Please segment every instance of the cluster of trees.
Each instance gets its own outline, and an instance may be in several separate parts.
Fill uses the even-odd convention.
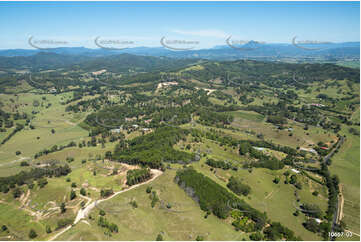
[[[288,241],[299,241],[303,240],[299,237],[297,235],[296,237],[293,231],[282,225],[278,222],[273,222],[269,225],[271,226],[266,227],[263,232],[267,240],[274,240],[272,241],[284,240],[284,239]]]
[[[115,193],[113,191],[112,189],[101,189],[100,194],[100,196],[104,198],[105,197],[107,197]]]
[[[142,168],[144,169],[139,169],[129,170],[128,169],[126,178],[127,180],[126,184],[130,186],[140,183],[141,183],[151,178],[151,173],[149,168]]]
[[[261,167],[273,170],[278,170],[283,168],[284,167],[284,163],[276,158],[272,156],[269,156],[265,154],[261,151],[259,151],[252,147],[253,146],[245,145],[248,143],[242,143],[240,146],[240,154],[242,155],[249,154],[250,157],[257,159],[257,161],[247,162],[244,163],[244,167]]]
[[[287,119],[281,116],[271,115],[267,117],[267,122],[272,123],[276,125],[282,125],[287,124]]]
[[[208,109],[204,108],[199,111],[196,113],[200,116],[199,118],[199,122],[202,124],[209,126],[217,125],[221,125],[221,127],[225,125],[230,125],[234,118],[233,116],[229,114],[223,113],[214,112]]]
[[[303,123],[307,125],[312,125],[316,126],[319,125],[323,128],[329,130],[333,130],[336,134],[340,129],[340,124],[332,121],[324,116],[317,106],[313,106],[307,105],[303,105],[300,107],[288,103],[282,100],[277,103],[263,103],[263,106],[257,105],[249,105],[243,109],[256,112],[268,117],[267,120],[269,122],[281,126],[278,128],[282,129],[282,125],[286,124],[288,119],[294,120],[298,122]]]
[[[178,170],[175,178],[175,182],[185,190],[189,196],[190,196],[199,203],[201,209],[205,211],[213,212],[217,217],[224,219],[228,217],[232,209],[237,209],[247,211],[247,216],[254,221],[255,225],[255,229],[259,230],[263,228],[266,222],[267,217],[266,214],[262,213],[255,209],[251,207],[245,202],[214,181],[200,173],[196,172],[193,168],[189,167],[181,170]]]
[[[315,204],[311,204],[305,203],[301,205],[302,210],[307,216],[315,218],[322,218],[323,216],[322,210]]]
[[[303,225],[311,231],[321,232],[323,237],[326,239],[329,239],[329,232],[331,232],[331,227],[337,208],[339,189],[339,179],[337,175],[331,175],[328,169],[328,165],[331,163],[325,162],[321,163],[321,169],[313,171],[324,177],[323,178],[328,189],[328,207],[326,213],[324,217],[327,221],[322,223],[316,228],[315,223],[307,220]],[[332,155],[335,153],[331,153],[331,157]],[[339,141],[340,143],[340,138]]]
[[[238,232],[240,230],[246,232],[246,233],[255,231],[254,224],[251,220],[241,212],[237,210],[233,210],[231,216],[235,219],[232,223],[232,224]]]
[[[143,136],[139,136],[129,141],[128,144],[121,143],[116,146],[113,156],[113,159],[132,164],[140,164],[148,166],[151,168],[163,168],[163,162],[182,163],[188,163],[195,160],[195,155],[181,151],[175,150],[172,146],[182,139],[185,140],[189,131],[173,127],[161,127],[150,133]]]
[[[291,155],[297,155],[298,153],[296,149],[286,146],[277,145],[273,143],[267,141],[259,140],[241,140],[240,143],[240,147],[243,146],[244,151],[241,153],[247,153],[248,150],[253,146],[258,147],[262,147],[267,148],[285,153]]]
[[[264,238],[270,240],[280,240],[284,239],[289,240],[301,240],[301,238],[294,235],[294,232],[279,223],[273,222],[272,221],[271,226],[265,227],[267,219],[267,215],[251,207],[245,202],[233,194],[229,192],[223,187],[209,178],[200,173],[196,172],[192,167],[188,167],[181,170],[178,170],[174,181],[185,190],[189,196],[198,202],[202,210],[214,213],[217,217],[224,219],[230,215],[236,220],[232,223],[237,229],[248,232],[257,231],[262,231],[263,228]],[[261,232],[252,236],[252,239],[263,238]]]
[[[228,188],[238,195],[242,195],[246,196],[250,193],[251,189],[248,185],[243,183],[239,178],[232,176],[229,180],[227,186]]]
[[[61,218],[63,219],[59,219],[57,222],[57,228],[55,229],[60,229],[72,224],[73,223],[73,219],[69,218]]]
[[[0,177],[0,191],[5,193],[9,191],[9,188],[15,188],[15,185],[22,186],[20,185],[28,184],[32,184],[33,180],[38,180],[39,185],[44,185],[46,184],[42,178],[55,176],[56,177],[65,176],[71,172],[71,168],[66,164],[63,166],[58,166],[54,165],[49,167],[43,168],[33,168],[29,171],[22,171],[18,174],[6,177]]]
[[[207,132],[195,129],[191,129],[190,132],[192,136],[193,137],[199,140],[203,137],[220,143],[220,146],[227,146],[225,145],[231,146],[234,148],[236,148],[238,146],[239,142],[240,141],[230,136],[226,136],[226,134],[221,131],[216,130],[211,128],[210,131],[211,132]]]
[[[111,232],[119,233],[118,232],[118,228],[117,224],[109,222],[104,216],[99,216],[98,222],[98,226],[105,228],[106,228]]]
[[[2,140],[1,144],[5,144],[8,140],[18,132],[22,130],[24,127],[24,125],[20,124],[18,124],[17,122],[16,127],[7,137]]]
[[[207,158],[206,164],[212,167],[217,168],[221,168],[225,170],[227,170],[233,167],[232,166],[230,163],[220,160],[208,159]]]
[[[52,148],[48,149],[44,149],[44,150],[39,152],[34,155],[35,160],[36,159],[44,155],[45,155],[55,152],[60,151],[66,148],[75,147],[76,145],[77,144],[73,141],[70,142],[70,143],[66,145],[62,145],[60,146],[54,145]]]

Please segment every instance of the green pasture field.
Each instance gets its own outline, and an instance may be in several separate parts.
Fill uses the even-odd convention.
[[[112,233],[112,237],[108,237],[103,233],[106,231],[97,225],[97,220],[99,216],[99,209],[94,209],[90,215],[96,220],[86,219],[90,226],[84,223],[80,223],[56,239],[59,240],[97,240],[155,240],[158,234],[162,232],[164,240],[194,240],[198,235],[203,236],[205,240],[234,240],[249,239],[245,233],[237,232],[229,222],[219,219],[212,214],[206,219],[204,218],[205,212],[200,209],[198,204],[194,201],[176,184],[173,181],[176,170],[166,170],[166,172],[149,184],[157,193],[160,200],[165,204],[171,204],[173,209],[169,210],[158,202],[153,209],[151,206],[151,201],[146,190],[147,185],[141,186],[135,189],[117,196],[99,205],[106,213],[105,217],[110,221],[116,223],[119,228],[119,233]],[[137,209],[129,205],[130,200],[135,200],[138,205]]]
[[[353,135],[348,132],[349,126],[344,126],[343,124],[342,128],[341,133],[346,135],[346,139],[344,143],[341,147],[338,153],[336,153],[332,159],[332,163],[330,167],[331,174],[336,174],[340,177],[340,182],[343,186],[342,192],[344,197],[344,207],[343,211],[344,215],[343,221],[346,223],[347,229],[355,233],[360,234],[360,173],[360,137]],[[359,240],[361,237],[354,235],[351,239],[355,240]]]
[[[205,164],[205,159],[203,159],[198,163],[193,163],[192,166],[218,183],[225,187],[229,178],[232,176],[240,177],[243,181],[251,187],[251,192],[247,197],[241,196],[248,203],[255,208],[266,212],[269,218],[273,221],[280,222],[292,230],[304,240],[321,240],[322,238],[304,228],[302,224],[307,218],[301,213],[296,218],[293,214],[296,210],[296,199],[294,193],[296,189],[300,197],[300,203],[306,202],[307,203],[317,204],[325,212],[327,208],[327,191],[324,187],[313,181],[301,175],[297,175],[303,186],[302,190],[297,189],[292,184],[284,184],[284,176],[282,175],[285,171],[290,169],[286,167],[282,170],[274,171],[262,168],[253,169],[251,173],[247,170],[239,169],[239,171],[216,169],[216,173],[211,171],[209,166]],[[276,177],[280,178],[279,184],[274,184],[272,180]],[[313,196],[311,193],[316,190],[321,194],[317,197]],[[290,171],[291,175],[296,173]]]
[[[83,118],[75,117],[65,112],[65,106],[60,104],[62,98],[66,99],[71,97],[69,93],[57,95],[37,95],[28,93],[19,95],[16,97],[8,95],[5,103],[10,102],[10,98],[14,98],[15,104],[8,105],[9,111],[15,111],[15,105],[18,105],[19,112],[25,112],[31,115],[31,111],[35,110],[39,112],[31,121],[31,124],[36,128],[32,130],[27,126],[22,130],[14,135],[8,142],[0,146],[0,153],[3,154],[1,158],[0,163],[9,163],[20,158],[14,154],[18,150],[22,152],[21,156],[26,157],[33,157],[35,153],[39,152],[46,148],[50,148],[54,145],[65,145],[72,141],[78,141],[87,137],[89,132],[79,127],[74,121]],[[32,106],[34,100],[42,101],[41,97],[45,96],[47,101],[42,102],[53,104],[48,108],[42,107],[40,106],[36,108]],[[56,131],[53,135],[51,131],[53,129]]]

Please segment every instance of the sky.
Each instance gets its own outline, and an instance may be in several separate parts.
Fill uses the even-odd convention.
[[[331,42],[360,41],[360,2],[354,2],[0,2],[0,49],[35,49],[29,43],[29,37],[32,36],[31,42],[36,46],[53,47],[65,46],[63,47],[81,46],[89,48],[97,48],[95,41],[102,46],[113,47],[161,46],[160,40],[169,45],[177,45],[186,48],[208,48],[225,44],[226,39],[230,37],[233,42],[253,40],[268,43],[291,43],[293,37],[297,36],[298,41]]]

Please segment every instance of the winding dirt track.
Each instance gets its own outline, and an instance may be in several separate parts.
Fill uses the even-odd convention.
[[[68,230],[73,226],[77,224],[78,222],[87,217],[87,216],[90,212],[96,205],[100,203],[111,199],[119,194],[123,193],[143,185],[148,183],[154,180],[164,172],[155,169],[151,169],[151,173],[154,174],[152,178],[142,183],[137,184],[123,190],[119,191],[108,197],[100,200],[93,201],[89,199],[87,203],[84,208],[79,210],[75,219],[72,225],[70,225],[59,232],[49,239],[48,240],[48,241],[52,241],[56,239],[59,236],[64,233]]]

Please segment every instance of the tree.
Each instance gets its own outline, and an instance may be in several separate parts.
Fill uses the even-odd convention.
[[[29,232],[29,238],[31,239],[35,239],[33,238],[37,237],[37,234],[35,230],[33,229],[32,228]]]
[[[277,176],[273,181],[275,184],[278,184],[280,180]]]
[[[13,197],[16,198],[20,197],[22,193],[21,189],[17,187],[17,189],[16,187],[13,191]]]
[[[117,233],[118,231],[118,227],[115,223],[111,223],[109,226],[109,230],[112,232],[113,232]]]
[[[156,241],[163,241],[164,240],[162,235],[160,234],[158,234],[156,238]]]
[[[315,232],[320,232],[320,228],[319,224],[314,220],[316,219],[310,219],[306,220],[303,224],[306,229],[312,232],[317,233]]]
[[[48,225],[46,225],[46,233],[51,233],[52,231],[50,226]]]
[[[46,178],[41,178],[37,180],[38,185],[41,189],[42,188],[46,185],[48,184],[48,182]]]
[[[16,151],[16,155],[20,155],[21,153],[21,151]]]
[[[2,231],[6,231],[8,229],[6,225],[2,225],[1,229]]]
[[[55,130],[53,129],[51,129],[51,133],[54,134],[55,132]]]
[[[197,241],[203,241],[204,240],[203,236],[197,235],[196,240]]]
[[[306,204],[302,204],[301,207],[303,209],[303,213],[311,217],[317,218],[321,218],[323,214],[321,209],[320,209],[318,205],[314,204],[310,204],[304,203]]]
[[[249,152],[252,147],[251,146],[248,142],[242,142],[241,144],[240,142],[239,153],[241,155],[245,155]]]
[[[250,239],[254,241],[259,241],[263,240],[263,237],[261,233],[257,231],[258,232],[253,233],[250,235]]]
[[[86,190],[83,188],[80,189],[80,194],[84,196],[86,196]]]
[[[229,181],[227,185],[228,188],[238,195],[242,195],[246,196],[250,193],[251,189],[247,184],[243,184],[240,179],[233,176],[229,179]]]
[[[106,214],[104,210],[100,210],[99,213],[100,216],[105,216]]]
[[[70,200],[72,200],[76,198],[76,194],[74,190],[71,190],[70,196]]]
[[[149,185],[146,189],[147,194],[148,193],[151,193],[152,189],[151,185],[150,187]]]
[[[65,213],[66,209],[65,203],[63,201],[60,206],[61,213]]]
[[[75,182],[74,181],[71,185],[72,188],[76,188],[77,186]]]

